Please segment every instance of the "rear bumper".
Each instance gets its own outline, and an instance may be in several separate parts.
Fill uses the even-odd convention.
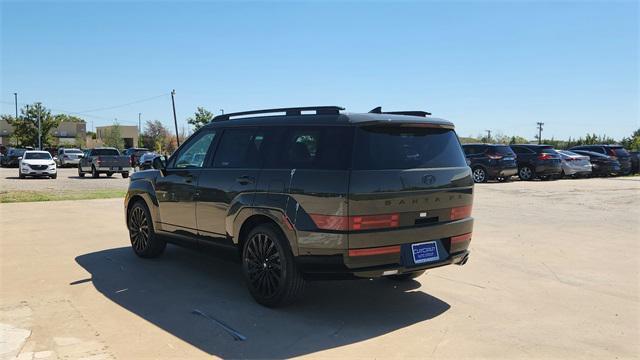
[[[97,167],[96,170],[100,173],[105,173],[109,172],[111,173],[115,173],[132,172],[130,167],[112,167],[100,166],[102,167]]]
[[[488,168],[487,172],[490,178],[507,177],[513,176],[517,175],[518,171],[517,166],[513,166],[515,167],[500,167]]]
[[[355,268],[350,268],[346,266],[343,255],[319,256],[300,256],[296,258],[297,264],[299,268],[307,279],[352,279],[371,278],[408,273],[454,264],[459,265],[464,265],[468,260],[471,253],[467,250],[463,250],[447,256],[444,260],[421,265],[408,266],[400,262]]]
[[[60,162],[63,165],[77,165],[80,163],[80,159],[61,159]]]
[[[582,175],[591,174],[592,172],[592,167],[591,165],[587,166],[564,166],[563,164],[562,170],[563,170],[565,175]]]

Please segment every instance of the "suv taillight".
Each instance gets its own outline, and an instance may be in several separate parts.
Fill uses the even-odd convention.
[[[466,206],[451,208],[450,213],[450,220],[457,220],[469,217],[471,216],[472,209],[472,205],[468,205]]]
[[[310,214],[311,219],[319,229],[328,230],[346,231],[347,230],[365,230],[398,227],[399,225],[399,213],[392,213],[394,214],[370,215],[346,216],[336,216],[316,214]]]
[[[498,160],[503,158],[503,155],[499,154],[495,154],[487,153],[487,157],[490,159],[494,160]]]
[[[539,160],[548,160],[553,159],[553,156],[551,154],[545,153],[540,153],[538,157]]]

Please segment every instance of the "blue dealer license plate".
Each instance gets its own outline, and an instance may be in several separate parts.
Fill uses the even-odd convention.
[[[439,260],[439,255],[436,241],[431,241],[429,242],[419,243],[411,245],[413,258],[415,264],[419,264],[434,261]]]

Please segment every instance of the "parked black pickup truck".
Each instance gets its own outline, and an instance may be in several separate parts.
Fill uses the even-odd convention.
[[[91,173],[92,177],[97,178],[99,174],[103,173],[110,177],[115,173],[120,173],[123,178],[128,178],[131,170],[130,160],[128,156],[120,154],[118,150],[114,148],[96,148],[87,150],[83,154],[78,166],[78,174],[80,177],[84,177],[86,173]]]

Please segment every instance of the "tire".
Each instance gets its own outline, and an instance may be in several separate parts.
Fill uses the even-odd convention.
[[[52,179],[57,179],[57,172],[49,177]]]
[[[519,168],[518,173],[519,178],[524,181],[529,181],[534,179],[535,175],[533,170],[528,166],[523,166]]]
[[[412,280],[422,275],[427,271],[425,270],[421,270],[413,272],[405,273],[397,275],[392,275],[385,277],[391,280],[398,281],[405,281]]]
[[[111,172],[107,172],[106,175],[108,177],[112,177],[113,175],[113,173]]]
[[[127,226],[129,231],[129,235],[132,248],[136,255],[142,258],[154,258],[160,256],[164,251],[166,247],[166,241],[158,237],[154,230],[151,216],[149,210],[144,202],[139,200],[134,203],[128,211],[127,220]]]
[[[127,172],[123,172],[122,174],[121,172],[122,178],[123,178],[125,179],[129,177],[129,173]]]
[[[19,179],[24,179],[26,178],[24,174],[20,171],[19,172]]]
[[[78,176],[82,178],[85,176],[85,173],[83,172],[82,171],[79,163],[78,166]]]
[[[483,183],[487,181],[487,175],[485,170],[481,167],[476,167],[472,169],[472,176],[475,184],[476,183]]]
[[[91,170],[91,174],[93,178],[98,178],[99,176],[99,172],[98,174],[97,170],[94,165],[92,165]]]
[[[262,224],[251,230],[243,242],[242,255],[242,269],[248,289],[256,302],[267,307],[276,307],[289,304],[296,300],[302,294],[305,282],[295,263],[294,258],[287,240],[278,227],[273,224]]]

